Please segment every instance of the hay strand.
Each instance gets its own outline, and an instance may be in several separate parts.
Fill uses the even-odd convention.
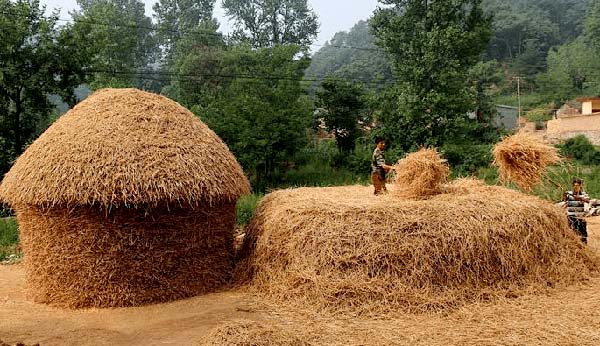
[[[216,328],[210,332],[203,338],[199,342],[198,346],[295,346],[307,346],[312,345],[307,342],[297,337],[293,334],[278,326],[274,325],[267,325],[258,322],[247,320],[234,320],[226,323]]]
[[[557,152],[556,148],[547,145],[541,142],[536,138],[524,132],[520,132],[516,134],[505,138],[494,147],[493,152],[494,159],[493,164],[497,166],[499,170],[499,178],[502,183],[513,182],[523,190],[530,192],[534,186],[538,184],[546,173],[547,166],[560,161],[560,157]]]

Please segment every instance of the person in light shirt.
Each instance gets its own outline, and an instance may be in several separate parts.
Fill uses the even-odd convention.
[[[380,137],[376,137],[375,141],[376,145],[372,157],[371,168],[371,178],[374,188],[374,194],[377,195],[387,193],[386,182],[386,175],[393,167],[386,164],[385,159],[384,153],[386,146],[386,142],[384,138]]]

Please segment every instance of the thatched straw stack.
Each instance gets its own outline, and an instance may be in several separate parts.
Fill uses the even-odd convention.
[[[440,157],[439,153],[434,149],[424,148],[416,152],[409,154],[395,165],[395,175],[394,182],[397,186],[392,192],[399,196],[410,198],[423,198],[440,193],[442,185],[447,182],[449,173],[449,167],[446,161]]]
[[[222,325],[210,332],[199,342],[198,346],[293,346],[309,346],[310,344],[279,327],[248,320],[235,320]]]
[[[371,197],[369,188],[360,186],[325,188],[305,188],[276,191],[266,196],[259,205],[255,216],[249,226],[247,240],[241,252],[243,259],[237,269],[237,280],[247,283],[260,294],[272,300],[329,312],[380,316],[397,311],[440,311],[467,303],[518,295],[525,291],[535,291],[585,280],[598,270],[598,260],[591,251],[583,246],[569,227],[563,211],[546,201],[501,187],[484,186],[476,181],[469,180],[454,188],[451,184],[443,189],[454,193],[437,195],[427,200],[404,200],[393,196]]]
[[[516,134],[505,138],[494,147],[493,152],[494,159],[493,164],[499,168],[499,177],[501,182],[505,183],[512,181],[525,191],[531,191],[533,187],[539,183],[544,175],[547,166],[560,161],[556,148],[546,145],[533,136],[523,132],[520,132]]]
[[[133,89],[104,89],[93,94],[59,119],[20,156],[0,186],[0,199],[8,202],[16,212],[20,228],[29,291],[35,301],[69,307],[88,307],[127,306],[172,300],[213,290],[230,280],[232,266],[232,244],[236,199],[249,190],[249,184],[239,164],[219,137],[188,110],[165,97]]]

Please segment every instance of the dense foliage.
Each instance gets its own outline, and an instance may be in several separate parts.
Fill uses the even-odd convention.
[[[307,0],[226,0],[221,3],[227,17],[235,24],[232,35],[223,35],[213,14],[216,0],[160,0],[154,4],[154,18],[147,17],[141,0],[77,0],[80,8],[65,22],[53,14],[48,16],[38,0],[0,0],[0,103],[0,174],[8,171],[11,162],[59,115],[53,104],[69,107],[77,102],[74,88],[136,87],[166,94],[190,109],[222,137],[240,161],[257,191],[292,185],[324,185],[366,181],[375,135],[385,135],[390,145],[387,156],[390,162],[423,145],[438,146],[458,174],[473,173],[490,163],[489,149],[503,131],[492,126],[497,104],[523,105],[541,126],[564,100],[600,94],[600,0],[380,0],[380,8],[369,19],[357,22],[348,32],[338,32],[311,57],[309,50],[318,32],[319,21]],[[577,138],[563,144],[564,153],[584,163],[596,163],[597,149]],[[314,132],[315,119],[326,131]]]
[[[21,154],[25,146],[39,134],[49,123],[54,107],[47,98],[47,94],[58,94],[73,106],[75,100],[72,90],[85,80],[83,70],[87,65],[87,57],[78,51],[79,46],[76,35],[70,26],[62,27],[57,26],[58,15],[44,16],[45,7],[40,7],[39,0],[19,0],[15,2],[8,0],[0,0],[0,10],[3,14],[0,19],[0,172],[5,172],[12,159]]]
[[[381,132],[404,150],[413,150],[420,146],[439,146],[456,137],[458,133],[469,127],[467,116],[469,112],[475,111],[475,94],[467,86],[469,69],[477,63],[489,40],[491,33],[491,17],[483,13],[479,0],[441,0],[437,1],[407,0],[387,0],[383,3],[392,6],[378,9],[371,20],[371,25],[380,45],[392,56],[397,83],[389,92],[387,97],[392,99],[393,107],[389,107],[389,101],[385,101],[381,111],[380,120],[387,125]]]

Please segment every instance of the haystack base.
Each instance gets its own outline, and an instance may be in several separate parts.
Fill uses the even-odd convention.
[[[152,210],[119,208],[109,212],[80,207],[73,210],[55,208],[46,210],[31,206],[20,206],[17,210],[17,216],[20,227],[27,281],[28,294],[36,302],[69,308],[134,306],[168,301],[188,297],[215,290],[228,282],[232,268],[232,232],[235,220],[235,203],[212,206],[208,211],[179,208],[169,210],[165,208]]]

